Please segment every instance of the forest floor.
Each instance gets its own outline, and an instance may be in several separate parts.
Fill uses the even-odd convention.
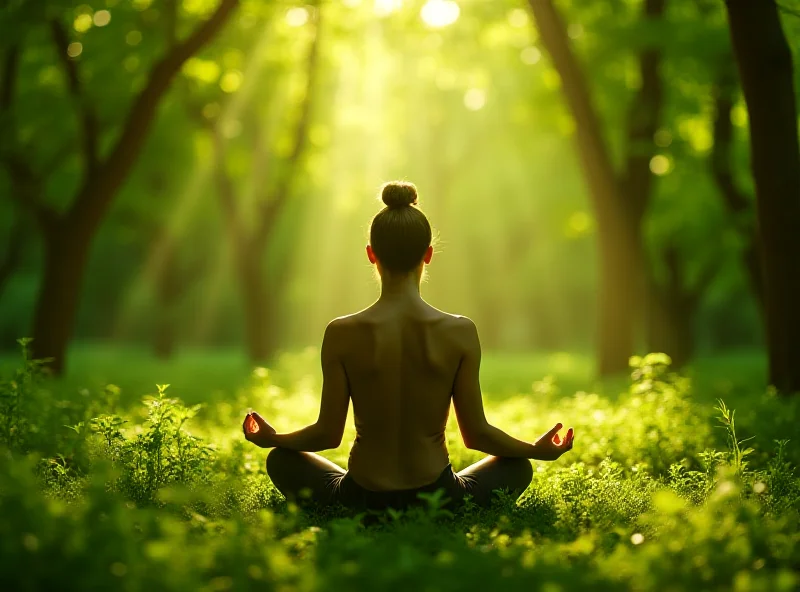
[[[431,497],[424,509],[378,517],[306,512],[286,503],[265,476],[265,452],[243,441],[240,422],[249,408],[256,409],[280,431],[300,427],[316,418],[321,377],[316,349],[284,355],[272,369],[250,369],[238,355],[224,352],[187,352],[170,362],[157,362],[142,351],[80,346],[72,353],[70,375],[59,382],[38,378],[36,364],[6,355],[0,361],[0,588],[11,590],[67,589],[174,590],[416,590],[420,592],[458,590],[796,590],[800,581],[800,398],[785,400],[764,389],[764,359],[757,354],[745,353],[704,360],[682,375],[672,373],[658,354],[635,362],[630,378],[596,384],[589,357],[575,354],[489,354],[484,359],[482,382],[489,420],[520,438],[534,439],[557,421],[576,428],[575,450],[554,463],[534,463],[534,481],[516,505],[500,496],[492,510],[467,509],[451,516]],[[464,448],[452,416],[446,435],[454,468],[459,469],[481,456]],[[341,447],[324,454],[344,466],[353,432],[351,417]]]

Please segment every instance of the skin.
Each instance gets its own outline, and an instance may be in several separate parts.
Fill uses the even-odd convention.
[[[348,471],[356,483],[369,490],[386,491],[416,488],[434,482],[449,463],[444,432],[452,400],[464,446],[493,456],[518,457],[547,461],[555,460],[573,447],[574,432],[571,427],[562,439],[558,434],[563,425],[559,422],[533,443],[516,439],[488,422],[484,412],[479,381],[481,350],[476,326],[468,317],[448,314],[428,305],[420,296],[419,286],[424,266],[432,261],[433,249],[429,247],[418,267],[407,274],[389,273],[383,269],[371,248],[367,245],[367,256],[381,276],[381,296],[372,306],[355,314],[335,319],[326,328],[321,351],[323,382],[319,415],[316,422],[295,432],[278,434],[267,421],[256,412],[248,413],[242,426],[246,440],[263,448],[276,447],[312,452],[339,447],[341,442],[350,400],[353,404],[357,436],[350,452]]]

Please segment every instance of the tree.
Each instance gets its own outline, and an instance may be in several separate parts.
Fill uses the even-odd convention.
[[[214,186],[221,208],[224,231],[231,246],[233,267],[241,298],[247,354],[251,361],[259,363],[266,361],[274,354],[277,347],[276,328],[279,319],[276,300],[279,286],[283,285],[287,268],[286,261],[277,263],[268,279],[265,261],[268,245],[287,206],[306,147],[318,66],[321,15],[319,7],[315,5],[310,8],[310,17],[314,22],[314,28],[305,62],[305,86],[291,133],[291,146],[286,157],[279,157],[271,150],[266,131],[267,125],[261,120],[254,98],[246,107],[249,120],[256,122],[248,130],[252,144],[249,181],[244,188],[238,183],[230,167],[231,142],[226,136],[226,128],[232,123],[225,113],[210,119],[205,116],[201,106],[187,104],[195,120],[208,129],[212,139]],[[253,198],[248,200],[245,194],[248,190],[253,192]]]
[[[19,130],[11,128],[12,137],[18,138],[11,146],[4,146],[0,156],[14,188],[10,194],[37,220],[44,242],[44,269],[34,315],[33,348],[37,358],[52,358],[51,367],[56,374],[64,371],[67,350],[77,313],[82,283],[92,241],[112,202],[137,161],[160,103],[183,64],[213,38],[232,14],[239,0],[221,0],[213,14],[182,41],[168,39],[167,49],[151,69],[142,88],[133,98],[117,135],[105,151],[106,130],[98,116],[98,104],[86,91],[77,54],[61,17],[50,18],[47,26],[64,78],[68,93],[76,111],[80,140],[81,178],[66,208],[58,209],[44,199],[44,185],[50,168],[35,170],[32,164],[34,160],[19,136]],[[0,94],[5,116],[11,110],[22,50],[22,41],[6,47]],[[12,126],[13,117],[3,118]],[[168,35],[175,29],[168,25]]]
[[[639,55],[641,85],[632,102],[627,119],[625,164],[620,174],[616,172],[585,74],[570,45],[565,23],[551,0],[529,0],[543,44],[561,78],[565,98],[576,124],[576,143],[592,201],[597,224],[600,270],[598,297],[598,371],[602,376],[627,370],[629,356],[634,353],[637,312],[645,295],[644,254],[641,235],[641,224],[652,189],[652,174],[649,167],[654,151],[652,138],[658,126],[663,96],[660,68],[661,54],[657,48],[644,46]],[[660,19],[664,14],[665,0],[645,0],[643,17],[649,20]]]
[[[783,393],[800,392],[800,275],[797,271],[797,263],[800,259],[800,148],[797,131],[797,112],[793,82],[793,64],[791,51],[782,28],[775,0],[726,0],[733,50],[750,119],[750,141],[752,169],[755,183],[757,220],[760,238],[770,383]]]

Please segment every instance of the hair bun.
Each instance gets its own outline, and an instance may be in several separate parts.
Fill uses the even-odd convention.
[[[414,183],[399,181],[393,181],[383,185],[381,193],[382,200],[388,208],[399,208],[417,204],[417,191]]]

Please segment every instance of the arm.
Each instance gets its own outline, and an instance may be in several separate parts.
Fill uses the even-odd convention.
[[[479,373],[481,350],[476,327],[471,320],[463,318],[459,342],[464,343],[465,349],[454,381],[453,402],[460,431],[466,447],[496,456],[528,458],[538,460],[554,460],[572,448],[574,433],[571,427],[562,441],[557,434],[563,425],[559,423],[541,437],[533,444],[516,439],[488,423],[483,406],[479,381]]]
[[[349,404],[349,390],[346,373],[339,354],[340,334],[341,328],[334,320],[326,329],[321,352],[323,383],[319,416],[315,423],[291,433],[279,434],[256,412],[246,415],[243,428],[247,440],[263,448],[278,447],[300,451],[314,452],[338,447],[341,442]]]

